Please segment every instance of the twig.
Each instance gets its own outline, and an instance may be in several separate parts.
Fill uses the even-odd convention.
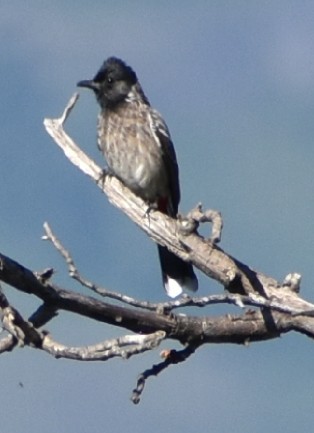
[[[39,328],[46,324],[47,323],[52,319],[58,315],[58,313],[56,307],[45,302],[29,317],[28,321],[33,324],[34,327]]]
[[[198,347],[197,345],[190,345],[181,351],[171,350],[163,351],[162,355],[166,359],[160,363],[155,365],[151,368],[146,370],[139,375],[136,386],[132,393],[131,400],[134,404],[139,404],[141,396],[144,390],[145,385],[147,379],[153,376],[157,376],[159,374],[171,365],[177,364],[185,361],[195,352]]]
[[[62,127],[65,122],[70,114],[76,103],[79,98],[79,92],[78,94],[77,92],[73,94],[64,110],[64,111],[60,118],[58,119]]]
[[[181,222],[181,228],[182,232],[186,234],[190,233],[195,232],[200,223],[205,223],[209,222],[212,223],[212,231],[209,240],[214,243],[219,243],[221,239],[222,230],[223,226],[223,222],[222,217],[220,212],[211,209],[203,211],[201,203],[199,203],[195,208],[190,211],[187,215]]]
[[[151,303],[146,301],[140,301],[133,298],[129,296],[100,287],[94,283],[86,279],[80,274],[70,253],[62,244],[59,239],[55,235],[47,222],[45,222],[44,227],[45,235],[41,238],[44,240],[50,240],[61,255],[65,259],[70,277],[79,282],[83,286],[102,296],[117,300],[123,303],[136,307],[154,311],[155,310],[162,310],[162,304]]]
[[[70,99],[60,118],[54,119],[44,119],[44,125],[48,133],[62,149],[69,160],[82,171],[89,176],[96,180],[102,177],[102,169],[90,159],[74,142],[64,131],[63,128],[64,123],[67,119],[74,107],[79,97],[78,93],[75,93]]]

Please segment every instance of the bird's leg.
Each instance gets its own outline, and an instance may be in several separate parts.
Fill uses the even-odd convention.
[[[107,176],[112,176],[114,175],[109,168],[103,168],[100,175],[97,179],[96,181],[97,185],[100,184],[101,184],[102,188],[104,185],[104,183]]]
[[[153,210],[154,211],[158,210],[158,203],[156,202],[148,202],[148,207],[147,207],[143,216],[144,218],[148,218],[148,225],[150,222],[150,214]]]

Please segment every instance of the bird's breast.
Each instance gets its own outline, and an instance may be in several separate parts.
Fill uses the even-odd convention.
[[[113,173],[134,192],[144,199],[152,202],[163,196],[167,195],[168,183],[167,175],[164,163],[162,150],[155,135],[151,129],[147,113],[139,110],[136,114],[131,112],[121,115],[121,113],[101,113],[99,117],[98,132],[98,144],[105,157],[108,166]]]

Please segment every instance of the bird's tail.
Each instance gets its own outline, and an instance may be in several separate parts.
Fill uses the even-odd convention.
[[[158,245],[158,248],[160,261],[164,286],[167,293],[170,297],[174,298],[181,294],[185,288],[194,292],[198,290],[198,281],[196,276],[190,263],[184,261],[168,250],[166,247]]]

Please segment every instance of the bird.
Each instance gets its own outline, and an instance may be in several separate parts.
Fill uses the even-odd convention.
[[[163,213],[173,218],[177,217],[180,199],[179,170],[174,146],[167,126],[160,113],[152,107],[142,88],[134,70],[122,60],[116,57],[110,57],[105,60],[93,79],[78,82],[76,86],[91,89],[94,93],[100,108],[97,131],[98,139],[98,146],[106,161],[110,173],[116,177],[134,193]],[[167,294],[172,298],[179,296],[186,289],[195,292],[198,288],[198,281],[193,269],[192,264],[181,259],[171,252],[164,246],[158,245],[159,254],[163,283]]]

